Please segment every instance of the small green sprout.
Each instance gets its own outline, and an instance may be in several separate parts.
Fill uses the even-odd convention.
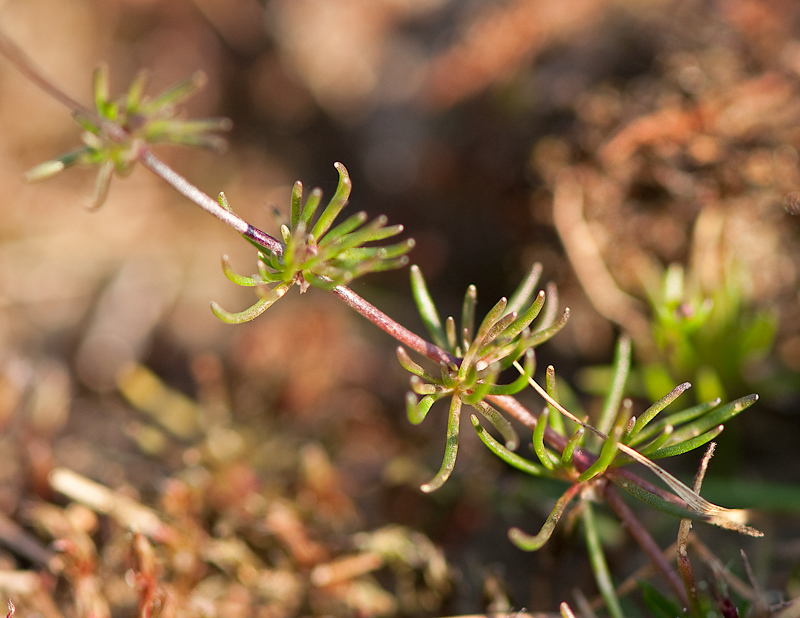
[[[89,167],[99,167],[94,189],[93,208],[100,207],[106,198],[113,173],[123,177],[129,174],[147,144],[160,143],[204,147],[222,151],[225,145],[224,139],[214,133],[231,129],[230,120],[223,118],[188,120],[178,117],[176,106],[196,93],[205,84],[206,78],[201,71],[177,83],[152,99],[144,94],[150,80],[149,72],[143,70],[137,74],[125,95],[116,99],[110,99],[108,66],[100,65],[93,73],[93,88],[95,112],[75,110],[72,117],[85,130],[81,137],[83,145],[36,166],[25,174],[25,179],[30,182],[44,180],[65,169],[77,164]]]
[[[732,261],[721,266],[722,273],[717,285],[708,289],[701,285],[698,274],[693,270],[686,274],[679,264],[672,264],[664,272],[660,287],[652,286],[648,289],[650,302],[653,312],[652,329],[654,341],[662,355],[661,363],[653,363],[644,368],[645,385],[651,387],[658,383],[661,388],[667,380],[693,378],[697,382],[700,400],[726,396],[727,391],[735,390],[740,383],[749,381],[749,368],[767,356],[776,336],[778,320],[773,310],[759,308],[745,295],[742,268]]]
[[[339,182],[335,193],[316,221],[311,223],[323,197],[320,189],[313,189],[303,205],[303,185],[298,181],[293,188],[291,200],[291,222],[286,222],[278,212],[274,213],[279,224],[282,242],[280,251],[271,251],[248,238],[259,250],[258,274],[249,277],[236,274],[223,256],[223,271],[230,280],[238,285],[256,288],[261,299],[243,312],[231,313],[212,302],[212,310],[218,318],[227,323],[241,323],[254,319],[284,295],[294,285],[298,285],[302,294],[312,285],[327,290],[347,284],[356,278],[369,273],[403,267],[408,261],[406,254],[415,246],[412,238],[387,246],[372,246],[367,244],[391,238],[402,232],[403,225],[386,226],[387,218],[382,215],[367,223],[366,212],[356,213],[331,229],[333,222],[348,202],[352,184],[346,168],[339,162],[334,165],[339,174]],[[219,203],[230,212],[230,207],[224,194],[220,194]]]

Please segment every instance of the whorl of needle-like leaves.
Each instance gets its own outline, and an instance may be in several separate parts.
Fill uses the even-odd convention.
[[[525,389],[535,370],[534,348],[556,334],[567,322],[569,310],[556,319],[557,298],[554,287],[550,289],[548,310],[534,328],[530,327],[545,305],[545,291],[535,293],[542,266],[536,264],[510,301],[503,298],[490,310],[476,331],[474,327],[477,294],[475,286],[470,286],[466,292],[462,309],[461,328],[457,330],[454,318],[450,316],[443,325],[420,270],[414,265],[411,270],[412,289],[418,309],[434,343],[454,356],[458,362],[441,363],[438,376],[429,372],[412,360],[402,347],[397,348],[397,355],[403,367],[412,374],[411,383],[412,391],[407,394],[407,411],[411,423],[421,423],[436,400],[450,398],[445,456],[441,467],[435,478],[421,487],[427,493],[439,488],[449,478],[455,463],[458,446],[461,408],[463,404],[471,406],[492,424],[503,437],[507,449],[514,450],[519,442],[518,436],[508,420],[484,399],[491,395],[511,395]],[[517,379],[508,384],[497,384],[499,373],[524,356],[524,370]]]
[[[228,323],[239,323],[251,320],[262,313],[296,284],[304,293],[311,285],[325,289],[347,284],[356,278],[369,273],[401,267],[409,261],[406,255],[415,244],[411,238],[389,246],[368,245],[397,235],[403,231],[403,225],[386,226],[387,218],[383,215],[367,223],[367,214],[359,211],[336,226],[331,227],[348,201],[352,184],[346,168],[340,163],[335,163],[339,178],[337,190],[319,216],[314,221],[323,193],[317,188],[311,191],[303,205],[303,185],[298,181],[293,188],[291,200],[291,221],[286,223],[276,212],[282,241],[281,251],[271,251],[249,239],[259,249],[258,274],[248,277],[236,274],[229,265],[227,258],[223,256],[223,271],[230,280],[239,285],[255,287],[260,297],[254,305],[242,312],[230,313],[212,302],[212,310],[220,319]],[[231,210],[227,200],[222,193],[219,200],[222,207]]]
[[[144,94],[150,80],[150,73],[142,70],[134,79],[125,95],[115,99],[110,99],[108,66],[100,65],[93,74],[93,90],[95,110],[74,111],[74,120],[85,130],[81,137],[83,145],[36,166],[24,174],[27,181],[37,181],[45,179],[75,164],[99,168],[95,184],[93,207],[99,207],[105,201],[113,173],[124,176],[130,173],[144,146],[155,143],[170,143],[178,145],[195,146],[221,150],[225,145],[224,139],[213,133],[230,129],[231,121],[225,118],[187,120],[178,116],[176,106],[195,94],[206,82],[205,76],[201,71],[177,83],[152,99]]]

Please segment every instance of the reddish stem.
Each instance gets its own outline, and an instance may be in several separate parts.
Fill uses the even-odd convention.
[[[437,363],[458,363],[458,359],[435,345],[421,338],[401,325],[350,289],[344,286],[338,286],[333,289],[333,293],[353,309],[383,330],[402,344]]]

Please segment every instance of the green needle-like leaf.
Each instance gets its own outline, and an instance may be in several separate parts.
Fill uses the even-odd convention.
[[[347,203],[352,187],[352,183],[346,168],[342,164],[337,162],[334,165],[339,174],[339,182],[336,192],[314,226],[312,233],[316,238],[321,238],[325,233]]]
[[[505,339],[506,332],[505,332],[516,319],[516,313],[510,313],[503,316],[489,329],[484,338],[484,343],[489,344],[502,335]],[[478,352],[478,356],[481,356],[482,349]]]
[[[410,269],[411,283],[412,291],[417,308],[425,326],[432,338],[434,343],[444,349],[447,345],[446,335],[443,329],[441,319],[426,285],[424,278],[418,266],[412,265]]]
[[[506,311],[508,313],[519,313],[524,306],[528,304],[535,291],[543,269],[541,263],[534,263],[525,279],[521,283],[510,298]]]
[[[227,311],[223,309],[215,302],[210,303],[212,311],[220,320],[229,324],[239,324],[250,321],[262,314],[268,308],[283,296],[284,296],[290,284],[286,283],[265,292],[261,291],[262,286],[256,287],[260,295],[263,294],[262,298],[249,308],[241,312],[233,313]]]
[[[380,247],[358,247],[348,249],[339,253],[337,259],[358,261],[374,257],[379,258],[381,262],[387,261],[406,255],[415,245],[414,239],[408,239],[401,242],[391,245]]]
[[[300,219],[300,222],[304,224],[306,230],[310,226],[311,220],[317,209],[321,201],[323,194],[321,188],[314,188],[310,193],[303,208]]]
[[[170,115],[170,111],[177,105],[191,97],[195,93],[205,85],[207,78],[203,72],[199,71],[189,77],[178,82],[161,93],[151,101],[143,106],[142,110],[144,114],[148,115],[154,113],[159,113],[163,115]]]
[[[468,349],[473,337],[475,321],[475,312],[477,301],[477,293],[476,286],[470,285],[467,289],[462,305],[461,326],[462,330],[461,334],[463,338],[460,344],[464,352]]]
[[[585,429],[582,425],[577,425],[573,434],[569,439],[562,452],[561,463],[562,467],[567,467],[571,466],[575,448],[577,448],[582,442],[585,433]]]
[[[546,381],[545,386],[547,392],[554,401],[559,402],[559,399],[555,369],[551,364],[546,370]],[[565,435],[563,419],[560,413],[554,406],[548,402],[548,407],[551,413],[550,420],[550,427],[560,435]]]
[[[107,106],[109,101],[110,94],[109,77],[109,71],[108,66],[104,63],[96,67],[92,76],[92,90],[97,111],[110,120],[114,118],[108,118],[107,114],[108,110]]]
[[[671,425],[667,425],[657,437],[649,443],[637,450],[642,454],[648,456],[663,446],[670,438],[675,428]]]
[[[63,154],[56,159],[50,160],[37,165],[23,174],[23,179],[27,182],[37,182],[47,179],[65,169],[80,162],[91,152],[89,148],[82,146]]]
[[[445,321],[445,331],[447,343],[447,350],[459,356],[460,356],[457,336],[457,329],[455,319],[450,315]]]
[[[538,418],[533,433],[532,443],[534,452],[537,456],[542,464],[549,470],[554,470],[558,460],[547,448],[544,442],[544,437],[550,413],[549,409],[545,408]]]
[[[625,618],[615,592],[615,589],[600,541],[600,535],[595,520],[593,506],[590,501],[584,500],[581,511],[590,563],[595,576],[595,580],[609,612],[613,618]]]
[[[218,202],[223,208],[229,212],[233,213],[233,210],[229,203],[229,202],[224,192],[220,192],[218,196]]]
[[[607,394],[604,405],[596,426],[600,432],[608,434],[613,424],[621,403],[630,368],[631,358],[631,341],[626,335],[618,340],[614,361],[614,375],[611,386]]]
[[[509,421],[498,412],[495,408],[483,401],[479,401],[472,405],[476,409],[490,422],[501,435],[504,440],[506,448],[512,451],[518,447],[519,443],[519,436]]]
[[[376,242],[398,235],[404,230],[404,226],[402,224],[398,224],[387,226],[384,222],[384,226],[374,230],[372,234],[365,238],[363,242]],[[385,221],[385,218],[381,219]]]
[[[104,130],[100,127],[100,122],[95,118],[90,118],[79,111],[75,111],[72,115],[74,121],[88,133],[95,136],[100,136]],[[83,141],[87,138],[82,137]]]
[[[432,492],[440,488],[446,481],[452,473],[456,459],[458,447],[461,401],[457,395],[453,395],[451,402],[448,420],[445,454],[440,470],[431,481],[421,486],[422,491],[428,493]]]
[[[703,415],[720,405],[721,400],[718,398],[711,401],[700,404],[679,412],[673,413],[658,421],[647,425],[630,443],[632,445],[640,443],[662,431],[668,425],[679,426]]]
[[[434,383],[441,384],[441,380],[440,380],[428,372],[422,367],[411,359],[409,355],[403,347],[399,346],[396,349],[396,354],[401,365],[407,371],[428,381]]]
[[[476,430],[480,439],[494,454],[513,467],[533,476],[547,476],[547,470],[544,468],[512,452],[497,441],[481,425],[477,416],[473,414],[471,418],[472,423]]]
[[[566,308],[560,318],[552,323],[548,328],[534,332],[527,340],[526,345],[531,346],[537,346],[553,337],[556,334],[565,326],[568,321],[570,312],[568,308]]]
[[[362,211],[349,217],[343,222],[332,229],[326,234],[324,238],[319,244],[320,249],[342,240],[345,235],[349,234],[359,227],[364,224],[368,217],[366,212]]]
[[[559,499],[538,534],[534,536],[529,535],[518,528],[513,528],[508,531],[509,539],[520,549],[527,551],[534,551],[539,549],[549,540],[555,527],[569,502],[573,499],[580,489],[580,484],[573,484],[566,491]]]
[[[535,360],[535,354],[533,349],[528,349],[525,355],[524,370],[514,382],[506,385],[493,385],[489,390],[489,394],[494,395],[512,395],[519,392],[528,386],[528,380],[532,377],[536,367]]]
[[[486,343],[489,335],[495,325],[502,316],[507,303],[506,298],[501,298],[491,310],[487,314],[480,326],[474,340],[469,347],[464,356],[458,374],[459,380],[464,380],[478,358],[481,350]]]
[[[95,179],[93,197],[91,208],[96,209],[102,205],[107,197],[109,190],[111,181],[115,166],[112,159],[101,164],[99,168]]]
[[[662,512],[681,518],[687,518],[697,520],[707,520],[708,518],[693,510],[682,507],[674,502],[668,501],[661,497],[646,490],[639,485],[634,483],[626,478],[618,476],[617,474],[610,474],[609,476],[615,484],[646,504]]]
[[[724,429],[724,425],[718,425],[718,426],[696,437],[684,440],[681,442],[657,449],[648,455],[650,459],[656,459],[670,457],[685,453],[700,447],[715,439]]]
[[[320,245],[320,249],[324,252],[335,252],[335,254],[329,254],[325,257],[328,259],[341,252],[359,245],[368,241],[370,236],[378,229],[385,225],[387,220],[385,216],[380,216],[367,224],[361,229],[348,234],[332,243],[327,243],[327,236]]]
[[[559,314],[559,299],[557,287],[551,282],[546,285],[546,302],[543,315],[539,325],[540,330],[545,329],[553,325]]]
[[[295,228],[299,223],[302,211],[302,201],[303,187],[302,182],[298,180],[293,186],[291,194],[291,214],[290,216],[292,228]]]
[[[479,327],[478,331],[475,338],[476,345],[472,345],[476,350],[483,346],[485,342],[489,339],[489,335],[493,332],[493,329],[503,315],[507,304],[507,298],[501,298],[487,314]]]
[[[610,436],[603,443],[600,454],[595,462],[578,477],[578,482],[584,482],[604,472],[613,462],[619,451],[618,447],[624,428],[620,424],[616,424],[613,429]]]
[[[630,435],[631,439],[635,437],[655,416],[673,402],[679,396],[692,385],[688,382],[684,382],[675,388],[669,393],[653,404],[638,417],[634,427]],[[626,442],[630,443],[630,439]]]
[[[741,412],[755,403],[758,399],[758,395],[751,394],[719,407],[715,409],[708,414],[685,426],[675,432],[669,442],[678,443],[701,434],[714,427],[723,424]]]
[[[504,335],[513,337],[517,335],[530,325],[540,312],[545,303],[545,294],[542,290],[537,296],[535,300],[525,312],[519,316],[515,322],[509,326]]]
[[[131,115],[136,114],[142,103],[145,92],[151,81],[151,75],[150,71],[143,69],[138,72],[129,86],[125,103],[126,105],[126,114]]]
[[[427,395],[418,402],[414,393],[410,392],[406,394],[406,409],[408,418],[411,423],[415,425],[419,424],[424,420],[433,404],[444,395],[441,394],[437,395]]]
[[[255,280],[251,277],[242,276],[235,272],[231,266],[227,255],[223,255],[222,260],[222,268],[225,275],[229,280],[238,285],[248,287],[252,287],[256,285]]]

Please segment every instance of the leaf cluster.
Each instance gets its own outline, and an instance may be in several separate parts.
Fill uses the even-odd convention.
[[[342,163],[335,163],[340,178],[336,191],[318,217],[314,219],[322,199],[322,191],[318,188],[313,189],[303,204],[303,184],[298,181],[294,186],[291,199],[291,219],[287,222],[276,210],[275,215],[280,228],[281,243],[280,250],[273,251],[248,238],[258,250],[258,273],[249,277],[236,274],[223,256],[223,271],[230,280],[238,285],[256,288],[260,300],[243,312],[231,313],[212,302],[212,310],[218,318],[228,323],[240,323],[254,319],[284,295],[295,284],[304,292],[312,285],[327,290],[350,283],[354,279],[368,273],[397,268],[406,264],[408,260],[406,254],[415,246],[412,238],[387,246],[368,245],[393,237],[403,232],[403,225],[387,226],[387,218],[381,215],[368,223],[365,211],[356,213],[334,227],[331,226],[348,202],[352,186],[348,172]],[[229,211],[230,206],[224,194],[220,194],[219,203]]]
[[[408,417],[414,425],[422,422],[435,402],[448,397],[450,401],[445,456],[439,471],[431,481],[422,486],[423,491],[433,491],[443,485],[453,470],[458,448],[461,409],[463,405],[471,406],[492,424],[504,438],[507,449],[514,450],[520,441],[510,422],[485,399],[490,396],[513,395],[526,388],[535,370],[534,348],[554,336],[567,322],[569,310],[556,319],[557,303],[554,287],[546,312],[533,328],[532,326],[545,305],[545,291],[534,294],[541,272],[541,265],[535,264],[526,279],[511,299],[501,298],[475,330],[476,289],[474,285],[467,289],[463,302],[460,329],[451,315],[443,324],[419,267],[411,266],[412,289],[417,306],[434,343],[453,357],[450,361],[440,363],[438,374],[430,372],[412,360],[404,348],[398,347],[397,354],[401,365],[412,374],[411,389],[406,399]],[[507,384],[498,384],[501,372],[509,368],[524,356],[524,368],[517,379]]]
[[[179,115],[177,106],[195,94],[206,82],[205,76],[201,71],[175,84],[153,98],[146,96],[145,92],[150,82],[150,73],[144,70],[139,72],[130,85],[126,94],[113,100],[110,95],[108,65],[101,65],[94,71],[92,83],[95,110],[75,110],[72,117],[84,130],[81,136],[83,145],[36,166],[26,173],[26,181],[37,181],[45,179],[75,164],[98,168],[92,207],[98,208],[105,201],[113,173],[123,176],[129,174],[147,144],[166,143],[223,150],[225,141],[214,133],[230,129],[231,123],[225,118],[186,120]]]
[[[741,523],[744,514],[711,504],[651,460],[679,455],[706,445],[723,431],[725,423],[756,402],[757,395],[746,396],[724,405],[717,399],[657,417],[692,385],[682,383],[646,409],[637,417],[633,415],[633,401],[622,396],[630,370],[631,346],[628,338],[622,338],[617,347],[614,378],[609,388],[601,414],[593,426],[577,418],[558,403],[558,386],[553,366],[548,367],[544,394],[549,404],[539,416],[534,432],[531,448],[537,460],[526,459],[503,446],[473,420],[481,440],[496,454],[509,464],[529,474],[568,480],[571,484],[557,503],[538,534],[533,536],[513,528],[508,535],[521,549],[536,550],[546,543],[569,502],[577,496],[591,500],[596,494],[594,487],[609,480],[650,506],[679,517],[697,519],[756,536],[761,534]],[[643,464],[670,488],[672,493],[654,490],[649,484],[640,483],[638,477],[621,473],[619,468],[633,462]]]

